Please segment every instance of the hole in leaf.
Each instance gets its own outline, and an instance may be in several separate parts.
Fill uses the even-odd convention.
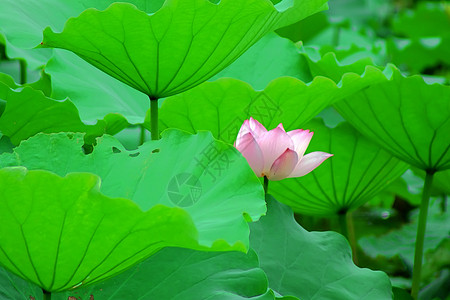
[[[74,134],[72,133],[67,133],[67,137],[72,140],[74,136]]]
[[[136,153],[129,154],[130,157],[136,157],[140,155],[140,152],[136,152]]]
[[[160,150],[158,147],[156,150],[155,148],[152,152],[152,153],[156,153],[160,152]]]
[[[93,152],[94,147],[92,146],[94,145],[85,144],[82,146],[82,150],[85,155],[87,155]]]
[[[121,153],[121,150],[117,149],[119,148],[113,147],[112,148],[113,153]]]

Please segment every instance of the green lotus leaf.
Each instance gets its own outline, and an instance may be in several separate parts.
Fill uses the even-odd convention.
[[[450,66],[450,58],[448,54],[450,51],[450,35],[446,38],[438,36],[435,37],[430,37],[406,39],[389,39],[387,42],[387,50],[391,58],[391,62],[400,67],[407,70],[411,73],[423,73],[428,68],[438,67],[439,65]]]
[[[394,67],[389,65],[381,72],[382,68],[375,65],[373,58],[366,49],[353,46],[346,50],[341,50],[337,51],[333,48],[327,47],[322,47],[320,51],[310,47],[302,47],[301,50],[302,54],[309,64],[311,74],[314,76],[324,76],[331,79],[337,84],[344,80],[347,76],[357,74],[362,78],[366,78],[368,75],[366,71],[371,70],[369,77],[372,77],[372,83],[383,81],[392,74]],[[372,49],[372,51],[377,51],[376,49]]]
[[[0,73],[0,83],[1,83],[5,85],[10,88],[14,89],[19,87],[15,82],[13,78],[9,75],[4,73]]]
[[[312,74],[316,75],[327,76],[337,82],[344,80],[346,76],[360,74],[361,77],[365,77],[368,69],[373,70],[373,81],[369,88],[350,94],[334,104],[335,108],[360,132],[374,140],[394,155],[412,165],[424,170],[435,171],[444,170],[450,168],[450,147],[447,134],[450,130],[450,86],[439,84],[428,84],[419,76],[403,77],[398,69],[391,65],[382,70],[373,67],[371,60],[360,60],[346,64],[340,63],[333,52],[321,56],[316,53],[310,52],[305,54],[309,59]]]
[[[42,32],[46,26],[50,26],[55,30],[62,30],[65,22],[70,17],[75,17],[87,8],[92,7],[105,10],[114,0],[82,0],[61,2],[57,0],[20,0],[16,1],[6,0],[2,2],[2,9],[0,13],[0,29],[7,38],[7,52],[11,58],[25,57],[30,68],[40,67],[45,64],[45,71],[51,76],[53,92],[52,97],[56,99],[64,99],[69,97],[76,106],[80,113],[81,120],[90,124],[110,113],[119,113],[126,117],[130,123],[143,123],[145,112],[149,107],[148,97],[124,84],[117,84],[116,80],[87,63],[72,53],[57,49],[33,49],[42,39]],[[155,11],[161,7],[163,1],[128,0],[140,9],[149,13]],[[47,13],[46,7],[52,7],[51,13]],[[39,54],[46,51],[45,55]]]
[[[286,76],[296,77],[304,82],[310,82],[312,79],[309,69],[303,57],[299,55],[299,51],[296,45],[290,41],[279,36],[274,33],[269,33],[260,40],[234,62],[229,66],[209,80],[213,81],[223,77],[228,77],[235,78],[250,84],[256,90],[262,90],[273,80],[279,77]]]
[[[252,116],[268,128],[274,128],[281,122],[286,130],[299,129],[327,106],[379,80],[377,76],[379,70],[370,66],[362,78],[355,74],[348,74],[339,85],[327,78],[317,77],[311,83],[306,84],[296,78],[284,77],[273,80],[263,91],[256,91],[247,84],[238,80],[227,78],[223,78],[213,82],[207,82],[193,89],[181,94],[166,98],[161,107],[159,114],[160,128],[178,128],[194,133],[198,130],[210,130],[216,138],[233,143],[244,120]]]
[[[446,195],[450,195],[450,185],[448,184],[450,181],[450,169],[447,169],[447,170],[436,173],[433,177],[433,184],[432,195],[439,196]],[[414,168],[413,172],[423,178],[425,178],[426,174],[427,173],[422,170]]]
[[[366,26],[374,22],[380,23],[391,17],[391,15],[397,7],[391,3],[384,1],[375,1],[343,0],[339,0],[330,5],[330,10],[327,15],[335,22],[343,19],[351,21],[354,24]]]
[[[409,183],[403,179],[411,173],[407,171],[399,178],[395,180],[380,192],[375,195],[369,202],[368,204],[374,207],[382,207],[385,209],[391,209],[396,199],[400,198],[413,206],[417,206],[420,205],[421,197],[421,193],[413,193],[410,188]],[[441,174],[441,172],[437,174]]]
[[[25,58],[29,66],[34,69],[43,66],[51,57],[53,52],[49,49],[33,49],[42,41],[42,32],[47,26],[51,26],[54,30],[62,30],[65,22],[68,18],[76,16],[88,8],[93,7],[100,9],[106,9],[114,0],[88,0],[66,1],[62,2],[57,0],[3,0],[0,12],[0,32],[5,36],[6,53],[9,58]],[[140,9],[149,13],[154,12],[162,6],[163,0],[126,0],[135,5]],[[50,10],[45,10],[49,7],[53,8]]]
[[[70,100],[59,102],[45,96],[39,91],[26,87],[19,91],[12,90],[7,86],[0,82],[0,99],[6,101],[6,108],[0,118],[0,129],[4,135],[8,136],[13,144],[18,145],[20,141],[28,138],[39,132],[51,133],[65,131],[86,132],[91,135],[100,136],[105,132],[105,122],[94,125],[86,125],[80,120],[77,109]]]
[[[292,207],[294,211],[309,215],[334,215],[352,210],[362,205],[404,173],[408,165],[397,159],[377,145],[360,134],[346,122],[339,124],[336,128],[330,129],[317,119],[307,125],[308,129],[314,131],[314,135],[308,148],[307,152],[322,151],[335,155],[312,172],[302,177],[270,182],[269,187],[269,192],[282,202]]]
[[[52,299],[59,300],[75,299],[88,299],[92,295],[96,300],[117,299],[127,300],[142,299],[184,299],[188,300],[209,299],[235,299],[274,300],[273,296],[267,289],[268,284],[266,275],[259,267],[259,261],[254,251],[250,250],[248,254],[240,252],[204,252],[187,249],[167,247],[156,253],[141,263],[122,273],[106,281],[84,287],[80,287],[71,291],[53,294]],[[0,296],[4,295],[12,299],[30,300],[30,295],[37,299],[43,293],[37,286],[27,282],[5,270],[0,268]]]
[[[428,85],[420,76],[403,77],[398,70],[394,69],[393,76],[358,92],[342,101],[335,103],[336,109],[354,126],[365,135],[372,139],[394,155],[408,163],[421,169],[433,172],[450,168],[450,145],[448,137],[450,130],[450,87],[439,84]]]
[[[55,300],[66,300],[69,296],[87,298],[91,295],[96,299],[179,299],[193,300],[204,299],[215,299],[219,300],[226,299],[275,299],[266,293],[268,284],[266,275],[259,267],[259,262],[255,252],[251,250],[248,254],[237,252],[202,252],[178,248],[165,248],[140,264],[114,278],[99,284],[65,293]],[[126,286],[121,284],[127,282]]]
[[[42,92],[29,87],[13,90],[0,81],[0,101],[5,104],[5,108],[0,110],[2,113],[0,117],[0,129],[6,137],[7,135],[13,144],[17,145],[22,141],[40,132],[49,133],[53,133],[65,131],[80,132],[88,133],[86,139],[88,143],[92,143],[94,137],[99,136],[105,133],[110,134],[114,134],[120,131],[129,125],[122,115],[116,114],[107,114],[102,121],[97,120],[97,124],[93,125],[87,125],[81,120],[77,109],[69,99],[62,101],[58,101],[45,96]],[[47,88],[45,82],[37,82],[28,86],[41,87],[45,90]],[[46,81],[45,77],[39,81]]]
[[[68,96],[78,109],[81,120],[88,123],[92,123],[108,114],[113,113],[123,115],[129,123],[144,123],[145,113],[149,108],[148,98],[141,93],[124,84],[119,83],[114,79],[94,67],[72,53],[63,50],[55,49],[54,54],[45,67],[46,72],[51,75],[53,91],[52,97],[56,99],[66,99]]]
[[[41,91],[45,96],[50,97],[51,97],[52,93],[52,86],[51,77],[44,70],[40,70],[40,78],[33,82],[23,84],[24,88],[26,86],[33,88],[35,90]]]
[[[301,41],[304,43],[308,43],[311,38],[313,38],[331,25],[327,17],[328,11],[327,13],[323,12],[318,13],[310,16],[298,22],[282,28],[276,30],[276,33],[282,37],[288,38],[295,43]]]
[[[175,246],[197,248],[197,231],[188,213],[180,208],[156,205],[144,212],[130,200],[105,196],[100,193],[100,179],[93,174],[83,173],[69,174],[63,178],[50,172],[41,170],[29,171],[22,167],[13,167],[0,170],[0,264],[10,271],[48,291],[62,291],[84,284],[91,284],[113,276],[139,262],[166,246]]]
[[[161,140],[147,142],[135,151],[128,151],[113,137],[106,135],[98,139],[91,154],[85,155],[82,148],[83,142],[83,134],[64,133],[47,135],[39,134],[23,142],[14,149],[14,153],[7,153],[0,156],[0,166],[9,166],[22,165],[30,169],[45,169],[64,177],[68,172],[88,172],[96,174],[102,179],[101,192],[110,197],[121,197],[133,200],[145,211],[157,204],[183,207],[191,216],[199,232],[199,243],[206,247],[212,247],[218,251],[234,249],[244,251],[248,248],[248,240],[249,230],[247,221],[256,220],[266,211],[261,185],[246,161],[234,147],[213,139],[210,133],[203,132],[193,135],[174,129],[163,132]]]
[[[363,62],[367,65],[374,65],[374,66],[386,64],[386,51],[383,44],[373,44],[369,46],[364,46],[352,44],[347,47],[340,47],[337,49],[332,46],[322,46],[317,50],[313,48],[307,47],[303,47],[303,52],[307,53],[314,57],[327,55],[327,53],[334,53],[334,54],[339,62],[339,66],[342,67],[345,65],[353,65]],[[374,41],[370,41],[369,43],[374,43]],[[310,48],[306,51],[305,48]],[[310,54],[315,53],[312,55]]]
[[[258,255],[261,267],[267,274],[269,281],[269,287],[283,295],[293,295],[301,299],[342,299],[369,300],[392,299],[391,292],[391,286],[388,276],[382,272],[359,268],[352,263],[351,250],[346,240],[340,235],[334,232],[308,232],[296,223],[291,208],[277,202],[270,194],[267,198],[268,208],[267,215],[258,222],[251,225],[251,245]]]
[[[230,64],[266,33],[279,27],[294,22],[325,8],[326,0],[292,1],[282,1],[274,7],[271,2],[262,0],[247,0],[243,1],[231,0],[214,4],[207,0],[167,0],[156,13],[149,15],[132,4],[126,3],[114,3],[105,10],[87,9],[78,17],[69,19],[61,33],[55,33],[49,28],[45,28],[42,47],[64,48],[71,51],[104,72],[153,98],[162,98],[185,91],[208,79]]]
[[[13,151],[14,146],[11,142],[10,139],[1,132],[0,133],[0,154],[5,152],[10,153],[14,152]]]
[[[0,296],[3,299],[17,299],[30,300],[32,296],[36,299],[41,299],[35,295],[42,295],[42,289],[36,285],[21,278],[8,271],[1,267],[0,268]]]
[[[426,1],[428,2],[418,2],[416,7],[412,10],[410,9],[401,11],[394,19],[392,23],[392,28],[395,34],[412,38],[413,37],[430,37],[445,36],[450,37],[450,33],[447,28],[450,28],[450,21],[448,17],[448,13],[446,10],[446,3],[432,2]]]

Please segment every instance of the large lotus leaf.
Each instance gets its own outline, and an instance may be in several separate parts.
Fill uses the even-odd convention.
[[[58,0],[2,0],[2,8],[0,11],[0,33],[4,33],[7,55],[11,58],[25,58],[31,68],[41,67],[52,56],[52,51],[48,49],[32,49],[42,41],[42,32],[47,26],[51,26],[54,30],[62,30],[64,24],[68,18],[76,16],[88,8],[93,7],[100,9],[106,9],[114,0],[86,0],[66,1],[62,2]],[[127,0],[126,2],[132,3],[142,10],[149,13],[154,12],[162,6],[163,0]],[[51,10],[45,9],[49,7],[53,8]]]
[[[14,89],[19,87],[15,82],[13,78],[9,75],[4,73],[0,73],[0,83],[1,83],[5,85],[10,88]]]
[[[231,248],[242,250],[247,249],[249,229],[246,221],[257,220],[266,211],[261,185],[246,161],[234,147],[213,139],[210,133],[204,132],[193,135],[177,130],[168,130],[163,133],[161,140],[147,142],[135,151],[128,151],[113,137],[106,135],[98,139],[92,153],[85,155],[82,148],[83,142],[83,134],[39,134],[21,143],[12,154],[7,153],[0,157],[0,166],[22,165],[30,169],[46,169],[63,176],[69,172],[89,172],[99,175],[102,180],[101,192],[110,197],[121,197],[131,199],[145,211],[158,203],[168,206],[179,206],[185,208],[192,217],[199,232],[199,242],[207,247],[214,246],[217,251]]]
[[[428,85],[420,76],[404,77],[395,69],[390,79],[386,78],[382,81],[356,93],[342,101],[335,103],[335,106],[340,113],[361,132],[375,141],[394,155],[412,165],[424,170],[435,171],[444,170],[450,168],[450,143],[449,139],[450,125],[450,87],[439,84]]]
[[[373,57],[364,48],[352,46],[346,51],[337,51],[331,47],[323,47],[322,51],[309,47],[302,47],[301,50],[302,54],[309,63],[310,71],[313,76],[324,76],[331,79],[337,83],[341,82],[345,77],[351,74],[359,74],[363,79],[367,77],[366,71],[370,69],[371,71],[372,82],[377,82],[385,80],[386,77],[390,77],[392,72],[393,66],[389,65],[382,73],[380,70],[381,68],[375,66]],[[362,51],[363,55],[359,55]]]
[[[322,9],[326,0],[282,1],[275,8],[269,1],[259,0],[229,0],[214,4],[207,0],[167,0],[159,11],[150,15],[127,3],[114,3],[105,10],[90,9],[86,10],[76,18],[69,19],[61,33],[55,33],[48,27],[44,32],[42,47],[64,48],[71,51],[108,74],[153,98],[162,98],[182,92],[208,79],[230,64],[266,33],[286,23],[297,21]]]
[[[51,133],[64,131],[85,132],[98,136],[102,135],[105,130],[105,122],[94,125],[85,125],[80,119],[76,107],[68,100],[60,102],[49,98],[45,96],[40,92],[28,87],[18,91],[13,90],[0,82],[0,99],[6,101],[6,108],[0,118],[0,129],[4,135],[8,136],[15,145],[39,132]]]
[[[392,299],[391,292],[391,286],[388,276],[382,272],[359,268],[352,263],[351,250],[346,240],[336,232],[308,232],[296,223],[291,209],[268,196],[268,214],[258,222],[251,225],[251,246],[257,253],[260,260],[261,267],[267,274],[269,281],[269,287],[283,295],[293,295],[303,299],[313,300],[318,299],[323,299],[370,300]]]
[[[401,159],[419,168],[434,171],[450,168],[450,146],[448,140],[448,133],[450,129],[450,86],[438,84],[427,84],[420,76],[403,77],[398,69],[390,65],[382,71],[378,70],[373,72],[374,79],[372,84],[369,88],[360,90],[345,99],[334,104],[338,111],[360,131],[376,141],[386,149]],[[327,76],[337,82],[341,81],[351,74],[361,74],[363,78],[373,62],[369,60],[360,60],[343,64],[337,61],[335,53],[328,53],[322,56],[312,52],[308,52],[304,54],[309,58],[311,72],[315,75]]]
[[[68,96],[76,106],[79,111],[81,119],[85,122],[92,123],[110,113],[122,114],[130,123],[144,123],[145,113],[149,108],[150,105],[147,97],[141,93],[124,84],[119,83],[113,78],[102,72],[78,57],[74,54],[63,50],[55,49],[53,56],[47,64],[45,70],[51,77],[53,89],[52,97],[58,99],[64,99]]]
[[[294,211],[309,215],[333,215],[355,209],[371,199],[375,195],[404,173],[408,166],[385,151],[375,143],[369,140],[360,134],[347,123],[341,123],[336,128],[330,129],[317,119],[307,125],[308,129],[314,131],[314,135],[308,148],[308,152],[317,151],[325,151],[334,155],[312,172],[303,177],[286,179],[281,181],[269,182],[269,192],[282,202],[292,207]]]
[[[190,300],[213,299],[275,299],[267,293],[268,282],[264,272],[259,267],[259,262],[254,250],[246,254],[239,252],[225,252],[218,253],[194,251],[180,248],[166,248],[130,270],[118,276],[100,284],[69,292],[55,299],[66,300],[69,296],[86,298],[92,294],[96,300],[117,299],[129,300],[136,299],[183,299]],[[126,281],[126,285],[121,284]]]
[[[199,130],[210,130],[216,138],[233,143],[244,120],[252,116],[268,128],[275,128],[279,123],[283,123],[285,130],[291,130],[300,128],[329,105],[373,83],[378,81],[378,69],[369,66],[365,75],[361,77],[355,74],[349,74],[343,78],[342,82],[338,85],[328,78],[322,77],[316,77],[311,83],[306,84],[296,78],[284,77],[273,80],[263,91],[256,91],[247,84],[238,80],[227,78],[220,79],[214,82],[207,82],[193,89],[181,94],[166,98],[160,110],[160,128],[179,128],[191,132]]]
[[[390,258],[396,256],[402,258],[408,266],[412,267],[414,259],[415,238],[417,233],[418,211],[416,210],[412,218],[412,222],[381,236],[366,236],[361,238],[358,242],[366,254],[374,258],[380,255]],[[448,239],[450,232],[450,213],[441,211],[440,201],[435,201],[431,205],[428,213],[427,224],[424,242],[424,253],[435,249],[444,239]]]
[[[188,213],[180,208],[155,205],[144,213],[133,201],[120,198],[111,198],[100,194],[100,181],[97,176],[87,173],[79,173],[69,174],[63,178],[50,172],[41,170],[29,171],[22,167],[13,167],[0,170],[0,264],[10,271],[48,291],[63,291],[82,284],[89,284],[111,277],[148,257],[164,247],[171,246],[201,248],[197,243],[197,231]]]
[[[96,300],[117,299],[129,300],[136,299],[184,299],[188,300],[215,299],[275,299],[269,295],[261,297],[267,290],[267,279],[264,272],[259,268],[259,263],[256,254],[251,250],[248,255],[240,252],[216,253],[195,251],[178,248],[166,248],[130,270],[114,278],[102,283],[63,294],[55,299],[64,300],[69,296],[87,298],[92,294]],[[126,285],[121,284],[126,281]]]
[[[8,54],[12,57],[26,57],[29,64],[34,67],[46,64],[45,71],[52,76],[53,97],[57,99],[64,99],[68,96],[78,108],[82,120],[92,123],[110,113],[119,113],[126,117],[130,123],[143,123],[145,112],[149,107],[148,98],[141,93],[124,84],[117,84],[116,80],[90,65],[72,53],[63,50],[33,49],[42,39],[42,32],[46,26],[50,26],[56,30],[62,30],[64,23],[69,17],[76,16],[89,7],[95,7],[99,9],[104,9],[114,1],[108,0],[97,0],[67,1],[63,3],[57,0],[21,0],[17,1],[5,0],[2,4],[2,9],[0,13],[0,33],[3,29],[10,42],[7,46]],[[163,1],[131,0],[139,9],[149,12],[154,12],[161,6]],[[41,51],[50,52],[42,57],[38,57]],[[44,7],[53,7],[50,12]],[[16,49],[20,52],[14,53],[12,49]]]
[[[256,90],[262,90],[273,80],[279,77],[286,76],[291,76],[299,79],[305,82],[309,82],[312,78],[307,65],[304,59],[299,53],[297,46],[292,42],[279,36],[274,33],[269,33],[260,40],[234,62],[229,66],[209,80],[213,81],[223,77],[229,77],[241,80],[251,85]]]
[[[305,51],[304,49],[310,47],[305,47],[304,46],[303,51],[311,53],[312,51],[317,52],[312,57],[319,55],[324,56],[328,53],[334,53],[334,54],[339,62],[340,66],[349,65],[357,65],[359,61],[362,61],[368,65],[386,65],[386,52],[384,44],[373,44],[369,47],[358,45],[352,44],[347,47],[341,47],[337,49],[333,46],[321,46],[319,50],[314,50],[310,48],[309,51]],[[374,43],[371,40],[370,43]]]
[[[325,29],[331,25],[327,17],[328,12],[321,12],[310,16],[298,22],[282,28],[276,30],[276,33],[281,36],[289,39],[294,42],[302,41],[303,43],[307,43],[312,38],[317,35]]]
[[[175,299],[197,300],[206,299],[254,299],[263,300],[275,299],[270,293],[266,293],[268,284],[266,275],[259,267],[259,262],[254,250],[246,254],[239,252],[203,252],[180,248],[164,248],[144,261],[121,274],[101,283],[79,288],[72,291],[52,295],[54,300],[65,300],[74,298],[79,299],[88,299],[92,296],[97,300],[111,300],[162,299],[166,300]],[[30,300],[30,296],[39,299],[38,295],[42,294],[41,290],[1,268],[0,271],[0,295],[9,295],[10,299]]]
[[[436,173],[433,177],[433,180],[432,185],[433,183],[432,195],[438,196],[449,195],[450,195],[450,184],[449,186],[450,178],[450,169]],[[413,172],[420,176],[420,177],[425,178],[426,174],[425,172],[419,169],[413,169]]]

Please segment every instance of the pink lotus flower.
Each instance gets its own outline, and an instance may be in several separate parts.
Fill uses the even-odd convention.
[[[286,178],[298,177],[306,175],[320,165],[325,160],[334,155],[324,152],[314,152],[304,155],[305,150],[306,150],[314,133],[307,130],[299,129],[286,132],[281,123],[274,129],[269,131],[261,124],[257,120],[250,118],[249,120],[245,120],[239,132],[234,146],[242,153],[257,176],[260,177],[266,176],[269,180],[277,181]]]

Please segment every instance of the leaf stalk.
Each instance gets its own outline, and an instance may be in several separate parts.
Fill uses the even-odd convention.
[[[26,60],[22,59],[19,60],[20,70],[20,84],[22,84],[22,85],[27,83],[27,64]]]
[[[47,291],[43,289],[43,300],[51,300],[52,296],[51,292]]]
[[[158,119],[158,98],[149,97],[150,99],[151,120],[151,139],[154,140],[158,140],[159,138]]]
[[[412,284],[411,295],[413,299],[418,299],[419,290],[420,288],[421,274],[423,255],[424,240],[425,236],[426,226],[428,211],[429,201],[431,193],[431,189],[433,178],[434,172],[427,171],[425,179],[420,207],[418,225],[415,247],[415,251]]]

